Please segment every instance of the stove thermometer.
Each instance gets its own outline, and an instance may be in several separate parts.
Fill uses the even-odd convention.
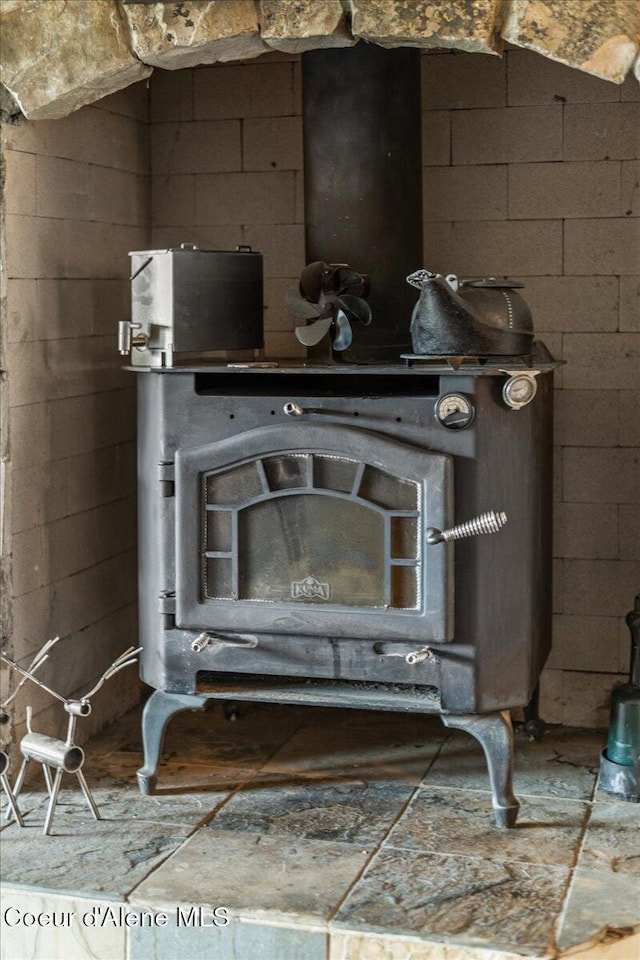
[[[456,430],[463,429],[471,424],[475,415],[474,407],[468,398],[462,394],[450,393],[439,398],[435,407],[435,416],[439,423],[447,429]]]

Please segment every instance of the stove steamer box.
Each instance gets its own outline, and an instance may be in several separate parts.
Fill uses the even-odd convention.
[[[173,366],[174,353],[203,353],[217,351],[255,350],[263,347],[263,257],[248,246],[239,247],[234,251],[204,251],[194,245],[184,244],[177,248],[131,252],[131,284],[132,318],[119,324],[119,350],[122,355],[130,355],[132,364],[138,366]]]
[[[138,369],[139,422],[140,632],[142,678],[157,690],[147,704],[143,726],[146,762],[138,777],[143,791],[153,790],[164,728],[175,711],[203,706],[208,697],[326,704],[439,713],[446,724],[463,726],[483,742],[497,786],[494,801],[498,823],[512,825],[517,809],[505,771],[511,766],[509,709],[529,702],[551,645],[551,556],[552,360],[546,353],[526,363],[511,357],[508,370],[498,360],[452,367],[448,364],[304,365],[267,368],[208,366]],[[493,536],[473,536],[455,543],[431,543],[430,528],[443,530],[491,509],[506,513],[509,523]],[[535,382],[538,391],[517,410],[507,388],[518,376]]]

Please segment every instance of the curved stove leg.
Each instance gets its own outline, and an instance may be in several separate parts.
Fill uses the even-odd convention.
[[[508,711],[483,715],[440,715],[445,726],[460,729],[472,735],[481,744],[487,761],[496,825],[501,828],[510,828],[515,826],[520,805],[512,790],[513,754],[513,733],[510,715]]]
[[[186,710],[203,709],[207,698],[202,696],[186,694],[174,694],[156,689],[146,703],[142,718],[142,733],[144,756],[144,766],[137,771],[137,776],[140,792],[145,795],[154,794],[157,772],[166,728],[169,721],[176,713]]]

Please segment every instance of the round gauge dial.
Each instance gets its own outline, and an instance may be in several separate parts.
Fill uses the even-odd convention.
[[[440,424],[448,429],[457,430],[462,429],[470,425],[475,415],[474,407],[468,398],[462,394],[450,393],[439,398],[436,404],[435,411],[436,418]]]
[[[520,409],[532,401],[536,394],[537,390],[537,383],[533,376],[525,374],[511,376],[505,383],[503,387],[503,397],[507,405],[513,409]]]

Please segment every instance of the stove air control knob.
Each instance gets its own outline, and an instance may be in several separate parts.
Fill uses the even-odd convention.
[[[471,402],[464,394],[450,393],[444,395],[437,400],[435,408],[435,416],[439,423],[444,427],[451,430],[459,430],[469,426],[475,417],[475,411]]]

